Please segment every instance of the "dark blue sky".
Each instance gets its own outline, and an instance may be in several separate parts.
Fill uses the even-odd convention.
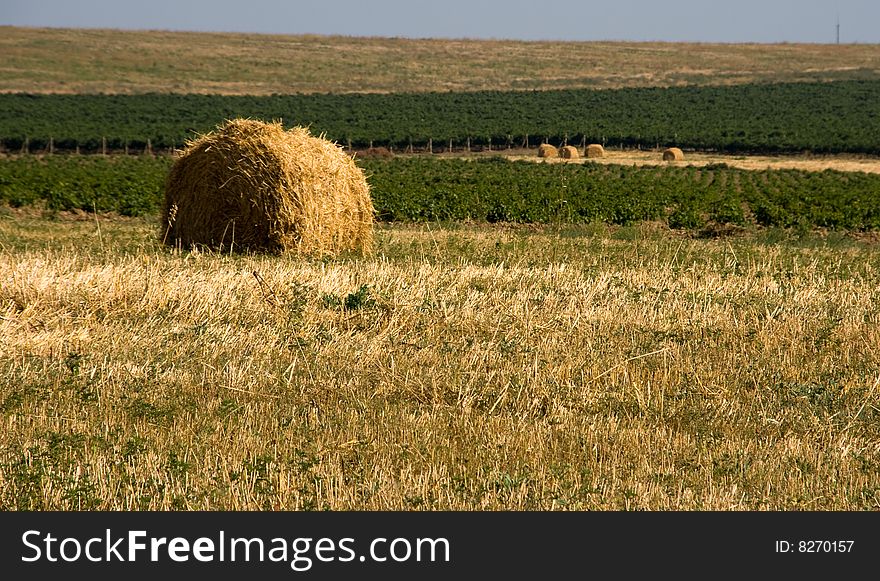
[[[880,0],[727,0],[720,2],[705,0],[516,0],[290,0],[0,0],[0,24],[31,26],[259,32],[290,34],[310,33],[361,36],[592,40],[739,42],[834,42],[837,15],[841,22],[841,42],[880,43]]]

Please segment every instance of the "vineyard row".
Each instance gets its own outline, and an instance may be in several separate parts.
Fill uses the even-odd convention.
[[[128,95],[0,94],[0,145],[8,151],[79,150],[83,152],[170,149],[232,117],[284,120],[285,126],[304,125],[338,143],[356,148],[381,145],[399,150],[435,148],[456,150],[535,146],[544,141],[579,145],[588,142],[625,148],[669,146],[730,152],[880,153],[880,81],[843,81],[828,83],[761,84],[719,87],[633,88],[615,90],[491,91],[461,93],[284,95],[248,96],[149,94]]]

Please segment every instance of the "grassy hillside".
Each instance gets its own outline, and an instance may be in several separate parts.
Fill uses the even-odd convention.
[[[0,52],[3,56],[0,92],[133,93],[149,91],[185,93],[260,94],[278,93],[503,90],[569,88],[604,88],[879,78],[880,74],[880,45],[714,44],[442,40],[168,32],[0,27]]]

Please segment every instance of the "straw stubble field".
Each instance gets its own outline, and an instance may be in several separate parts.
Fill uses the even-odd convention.
[[[0,402],[0,506],[4,509],[532,509],[543,510],[598,509],[876,509],[880,507],[879,380],[880,255],[875,244],[840,238],[773,239],[773,232],[729,239],[699,240],[659,234],[648,225],[619,229],[596,226],[572,228],[381,226],[374,257],[321,260],[181,252],[161,246],[153,222],[140,220],[50,221],[35,215],[6,216],[0,220],[0,364],[4,385]]]

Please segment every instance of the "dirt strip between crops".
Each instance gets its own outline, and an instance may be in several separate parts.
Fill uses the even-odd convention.
[[[435,157],[473,158],[499,155],[511,160],[522,160],[546,163],[579,163],[592,162],[611,165],[662,166],[668,165],[682,167],[690,165],[699,167],[722,163],[732,167],[748,170],[766,170],[793,169],[807,171],[837,170],[843,172],[860,172],[880,174],[880,156],[855,155],[851,154],[825,155],[806,154],[798,155],[735,155],[685,151],[685,160],[675,162],[662,161],[662,150],[626,150],[606,149],[604,158],[585,159],[538,158],[535,150],[517,149],[503,150],[475,152],[464,154],[460,152],[444,153],[434,153]]]
[[[603,158],[569,160],[565,159],[539,159],[534,152],[496,152],[512,160],[522,159],[554,163],[583,163],[587,161],[605,164],[622,165],[655,166],[671,165],[684,167],[689,165],[700,166],[723,163],[729,166],[749,170],[780,169],[794,169],[808,171],[818,171],[833,170],[848,172],[880,173],[880,157],[849,155],[818,155],[782,156],[732,155],[692,152],[685,152],[685,161],[667,162],[662,160],[662,150],[619,150],[607,149]]]
[[[500,156],[510,160],[522,160],[545,163],[581,163],[592,162],[609,165],[668,166],[686,167],[690,165],[698,167],[723,163],[731,167],[749,170],[769,170],[790,169],[819,172],[827,170],[834,170],[844,172],[860,172],[880,174],[880,156],[857,155],[851,154],[825,155],[808,154],[796,155],[735,155],[684,151],[684,161],[668,162],[662,160],[662,150],[627,150],[605,149],[605,157],[588,159],[582,157],[577,159],[539,158],[535,149],[500,149],[500,150],[465,153],[458,151],[449,152],[435,151],[434,155],[423,152],[411,153],[400,153],[396,151],[392,154],[400,157],[429,155],[436,158],[448,157],[470,159],[483,157]],[[0,159],[20,157],[20,154],[0,150]],[[354,151],[355,156],[363,158],[373,157],[366,151]],[[34,154],[40,156],[45,154]]]

